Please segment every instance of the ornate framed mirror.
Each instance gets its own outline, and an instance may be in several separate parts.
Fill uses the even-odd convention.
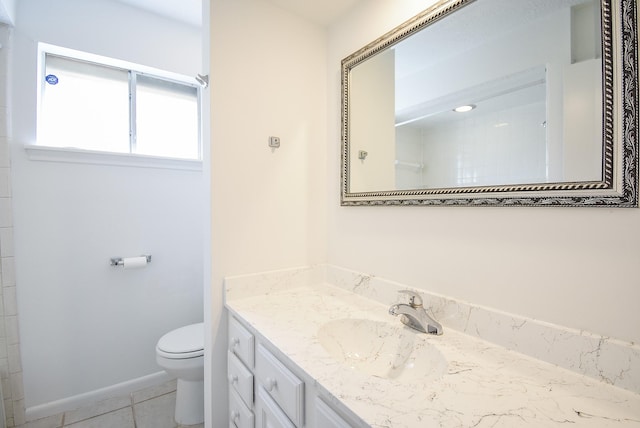
[[[342,126],[341,205],[575,206],[638,207],[638,26],[635,0],[443,0],[342,60]]]

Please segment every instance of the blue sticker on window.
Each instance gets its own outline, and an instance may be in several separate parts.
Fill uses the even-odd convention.
[[[46,82],[52,85],[56,85],[58,82],[58,77],[52,74],[50,74],[45,77]]]

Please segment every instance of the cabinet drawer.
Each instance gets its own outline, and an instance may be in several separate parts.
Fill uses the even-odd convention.
[[[236,392],[232,389],[229,389],[229,421],[231,426],[235,425],[238,428],[254,428],[254,416],[252,411],[248,409]]]
[[[254,388],[253,375],[242,363],[235,355],[230,352],[228,354],[228,379],[231,386],[239,395],[247,406],[251,407],[253,403],[253,390]]]
[[[273,399],[277,403],[296,426],[303,427],[304,383],[269,351],[261,344],[259,343],[256,354],[256,377],[259,382]]]
[[[262,386],[258,386],[256,401],[257,425],[258,428],[296,428],[269,395]]]
[[[348,423],[321,399],[317,396],[315,405],[316,409],[316,427],[320,428],[352,428],[352,426]]]
[[[254,364],[254,336],[234,318],[230,316],[229,321],[229,330],[228,334],[229,344],[229,350],[233,353],[250,368],[253,368]]]

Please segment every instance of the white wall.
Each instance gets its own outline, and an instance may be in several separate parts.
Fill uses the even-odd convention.
[[[509,312],[630,341],[640,341],[640,310],[640,279],[637,268],[640,257],[640,209],[417,207],[339,207],[339,199],[340,79],[340,60],[431,4],[432,0],[417,1],[409,0],[388,1],[364,0],[361,6],[329,29],[328,74],[329,104],[327,151],[328,167],[328,263],[387,278],[419,288]]]
[[[350,172],[349,191],[355,193],[395,188],[395,171],[396,147],[389,143],[395,141],[395,76],[394,69],[395,61],[394,50],[389,50],[371,58],[366,62],[357,65],[351,72],[350,101],[352,108],[349,118],[351,146],[349,156]],[[360,159],[359,151],[366,151],[366,159]]]
[[[24,385],[24,403],[28,410],[160,371],[155,362],[155,343],[162,334],[181,325],[202,320],[202,260],[205,186],[201,172],[35,161],[27,159],[23,145],[35,143],[37,42],[41,41],[190,75],[201,71],[200,31],[112,1],[59,0],[22,0],[18,3],[12,63],[13,75],[13,128],[12,149],[16,274]],[[109,267],[109,257],[132,256],[150,252],[153,257],[151,265],[137,272]]]
[[[563,102],[566,111],[563,122],[564,177],[569,181],[599,180],[602,175],[601,137],[602,133],[602,92],[600,88],[602,80],[602,59],[592,59],[568,65],[564,68]]]
[[[212,146],[211,158],[212,218],[212,253],[211,318],[213,345],[209,365],[212,411],[212,427],[227,426],[226,387],[226,324],[222,307],[224,276],[320,263],[326,260],[325,236],[326,154],[326,39],[324,30],[263,0],[211,0],[211,110]],[[281,148],[272,150],[267,145],[269,135],[280,136]]]
[[[226,426],[226,325],[222,308],[224,276],[326,262],[376,275],[479,304],[572,327],[583,328],[627,340],[638,340],[640,283],[633,268],[640,257],[640,210],[526,208],[340,207],[340,60],[431,4],[432,0],[362,0],[358,7],[326,32],[262,0],[211,0],[211,116],[212,135],[211,162],[212,262],[210,298],[211,351],[207,361],[210,426]],[[281,137],[282,147],[273,151],[266,146],[269,134]]]
[[[213,295],[218,294],[219,290],[214,291],[211,285],[212,269],[211,251],[212,243],[211,201],[212,197],[210,189],[211,172],[211,94],[210,88],[203,90],[201,100],[201,115],[203,119],[202,134],[202,141],[207,143],[203,145],[203,174],[204,186],[207,191],[202,199],[205,222],[203,230],[204,241],[203,246],[203,282],[204,286],[203,295],[204,329],[205,333],[204,342],[205,347],[204,358],[204,391],[205,407],[204,412],[205,424],[213,420],[213,406],[205,403],[213,403],[214,395],[219,399],[220,395],[219,388],[214,386],[211,381],[212,377],[214,343],[215,343],[212,325],[212,312],[221,313],[220,307],[212,308]],[[203,0],[202,5],[201,51],[202,65],[201,74],[211,76],[211,0]],[[217,349],[226,349],[226,343],[219,343]],[[217,421],[222,420],[223,416],[217,415]]]
[[[423,183],[423,167],[422,163],[424,148],[422,140],[422,132],[418,127],[404,126],[400,126],[395,129],[396,134],[395,139],[396,158],[398,162],[395,168],[395,189],[414,189],[422,187]]]

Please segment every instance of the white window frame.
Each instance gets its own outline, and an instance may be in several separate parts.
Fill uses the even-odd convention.
[[[159,79],[194,87],[197,92],[198,114],[198,159],[184,159],[131,153],[135,146],[135,134],[130,135],[130,153],[124,153],[90,150],[80,148],[56,147],[38,144],[37,139],[35,144],[26,144],[25,148],[31,160],[97,164],[110,165],[195,170],[202,170],[203,143],[202,138],[202,86],[193,78],[179,74],[125,61],[40,42],[38,46],[37,85],[37,135],[40,135],[42,93],[44,86],[45,59],[47,54],[93,63],[103,66],[117,68],[130,72],[133,79],[138,75],[146,75]],[[131,108],[130,113],[130,120],[135,121],[135,108]],[[135,99],[131,99],[130,103],[135,103]]]

